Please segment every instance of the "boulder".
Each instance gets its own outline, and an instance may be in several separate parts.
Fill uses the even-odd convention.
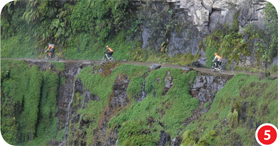
[[[161,68],[161,65],[159,64],[155,64],[150,67],[150,68],[154,70],[157,69]]]

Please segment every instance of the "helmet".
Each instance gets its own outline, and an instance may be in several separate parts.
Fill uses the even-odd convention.
[[[105,47],[110,47],[108,45]]]
[[[216,52],[215,55],[218,55]]]
[[[47,44],[50,45],[50,43]]]

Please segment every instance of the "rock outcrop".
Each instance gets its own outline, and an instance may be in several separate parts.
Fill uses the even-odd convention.
[[[211,106],[211,104],[214,100],[215,96],[218,92],[219,90],[223,88],[227,81],[229,81],[232,77],[233,76],[225,75],[215,76],[211,74],[197,73],[200,75],[197,75],[192,85],[190,81],[189,84],[191,87],[190,91],[192,96],[192,98],[197,98],[199,101],[199,105],[195,110],[191,111],[192,115],[192,116],[186,119],[183,123],[186,126],[192,122],[200,118],[204,113],[208,112]],[[207,104],[207,106],[204,105]]]
[[[167,0],[167,2],[172,2],[181,9],[188,11],[188,16],[190,16],[193,21],[193,24],[197,27],[200,32],[202,31],[208,33],[216,29],[216,23],[224,24],[226,23],[231,24],[237,12],[240,12],[238,18],[240,25],[241,29],[245,27],[251,23],[258,25],[260,27],[264,27],[264,9],[267,2],[263,0]]]
[[[191,88],[191,93],[192,97],[196,98],[201,102],[205,102],[203,103],[209,102],[213,102],[214,99],[219,90],[223,88],[223,87],[226,83],[232,76],[223,76],[225,75],[220,76],[208,75],[199,75],[201,76],[196,76],[195,80]]]
[[[226,24],[231,25],[236,18],[238,21],[239,27],[239,31],[243,33],[243,29],[249,25],[252,24],[260,28],[264,28],[264,20],[265,14],[264,9],[267,2],[263,0],[167,0],[168,4],[161,0],[156,0],[149,3],[136,0],[133,1],[138,1],[135,6],[143,6],[143,9],[137,10],[136,12],[138,19],[139,25],[138,31],[133,34],[134,35],[133,39],[142,42],[142,48],[147,49],[162,50],[163,45],[167,45],[167,52],[168,56],[173,56],[177,54],[183,54],[190,53],[194,55],[197,53],[201,54],[201,58],[198,61],[205,66],[206,58],[204,50],[199,50],[199,44],[205,36],[209,35],[221,25]]]

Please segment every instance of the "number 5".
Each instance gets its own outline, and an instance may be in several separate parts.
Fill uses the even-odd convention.
[[[266,138],[263,139],[265,140],[269,140],[271,138],[270,133],[269,135],[270,130],[265,130],[265,134],[263,134],[269,136]],[[268,133],[267,134],[267,132],[268,132]]]

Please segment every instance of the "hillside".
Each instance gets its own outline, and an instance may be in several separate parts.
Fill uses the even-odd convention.
[[[1,17],[1,30],[2,34],[1,41],[1,58],[33,58],[42,57],[46,48],[48,42],[55,44],[56,54],[65,59],[82,59],[99,60],[103,54],[106,44],[115,50],[114,56],[119,60],[153,62],[186,65],[197,62],[203,66],[209,67],[214,56],[213,54],[217,52],[223,57],[229,68],[245,69],[253,69],[262,70],[266,61],[268,68],[277,67],[277,35],[277,13],[273,5],[262,0],[243,0],[225,1],[211,0],[203,2],[196,0],[185,1],[167,0],[142,1],[132,0],[96,0],[82,1],[78,0],[66,1],[59,0],[55,1],[44,0],[22,1],[21,0],[8,3],[2,10]]]
[[[164,68],[153,70],[145,66],[137,66],[125,64],[109,64],[101,65],[97,63],[85,64],[70,62],[64,63],[2,60],[1,67],[1,97],[2,116],[1,120],[2,134],[5,140],[11,144],[34,145],[116,145],[190,145],[194,144],[199,145],[231,144],[240,145],[254,145],[256,142],[254,138],[254,132],[259,125],[267,122],[278,125],[276,116],[278,112],[276,108],[278,106],[277,79],[266,78],[261,80],[257,77],[244,74],[238,74],[234,76],[206,74],[200,72],[178,69]]]
[[[278,39],[278,16],[274,6],[265,0],[28,0],[15,0],[6,4],[1,11],[1,133],[6,142],[13,145],[47,145],[51,146],[80,145],[108,146],[113,145],[161,145],[179,146],[192,145],[196,146],[211,145],[259,145],[254,136],[257,127],[264,123],[271,123],[278,127],[278,67]],[[100,60],[108,44],[113,49],[116,62],[110,63],[101,63]],[[55,54],[59,57],[59,61],[45,61],[44,55],[49,43],[55,44]],[[211,72],[210,68],[216,53],[220,56],[224,73]]]

